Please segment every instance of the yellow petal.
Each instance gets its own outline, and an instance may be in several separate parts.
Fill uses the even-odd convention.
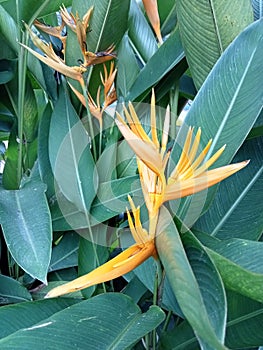
[[[142,140],[130,130],[130,129],[122,120],[121,116],[117,113],[118,118],[114,119],[120,131],[136,155],[155,173],[161,178],[162,182],[165,182],[162,158],[159,152],[156,148],[152,143],[148,143]]]
[[[84,85],[84,80],[83,82],[82,74],[87,70],[83,67],[81,67],[75,66],[71,67],[64,64],[62,63],[64,62],[59,62],[55,61],[48,57],[42,55],[28,47],[26,45],[20,44],[24,47],[31,53],[40,60],[55,70],[61,73],[66,76],[78,81],[82,84]]]
[[[180,198],[194,194],[212,186],[230,176],[245,167],[250,161],[245,161],[238,163],[229,165],[214,169],[206,172],[197,177],[190,178],[186,180],[179,181],[172,184],[168,184],[165,190],[164,201],[167,201]]]
[[[156,255],[154,240],[151,240],[142,245],[136,244],[130,247],[111,260],[104,264],[100,266],[86,275],[80,277],[70,282],[63,285],[57,287],[48,292],[45,298],[50,298],[55,297],[80,290],[91,286],[111,280],[121,276],[131,271],[151,256]]]

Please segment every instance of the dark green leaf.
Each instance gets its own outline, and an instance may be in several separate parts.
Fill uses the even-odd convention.
[[[49,267],[49,272],[67,268],[74,266],[77,266],[78,262],[79,235],[73,232],[72,232],[65,234],[61,240],[58,244],[58,245],[53,248],[52,251],[51,259]]]
[[[230,292],[228,294],[228,307],[229,313],[227,326],[226,339],[226,344],[229,348],[234,349],[248,348],[261,346],[263,342],[263,335],[261,330],[262,326],[263,318],[263,304],[254,301],[236,293]]]
[[[140,70],[138,64],[137,60],[131,46],[128,35],[125,34],[120,44],[118,51],[118,62],[117,66],[118,70],[117,81],[116,89],[119,96],[123,96],[125,98],[128,94],[130,88],[134,82]]]
[[[158,47],[155,37],[151,28],[140,8],[135,0],[131,0],[130,6],[129,19],[129,35],[130,43],[137,57],[139,62],[144,66],[156,51],[157,51]]]
[[[32,326],[44,320],[57,312],[66,308],[78,302],[72,299],[61,298],[54,300],[43,300],[35,302],[26,302],[19,304],[2,307],[0,309],[0,318],[6,322],[0,322],[0,337],[1,339],[13,334],[21,329]]]
[[[4,84],[8,82],[13,79],[14,76],[16,71],[17,60],[11,60],[1,59],[0,62],[0,84]]]
[[[262,261],[262,249],[263,243],[240,239],[233,239],[221,241],[208,235],[207,236],[202,233],[197,233],[198,237],[203,241],[207,248],[208,253],[216,265],[227,288],[249,297],[252,299],[262,302],[263,300],[263,293],[262,289],[263,283],[263,273],[261,259]]]
[[[67,93],[64,89],[61,89],[59,98],[53,111],[51,120],[49,138],[49,156],[52,168],[58,189],[56,190],[61,190],[63,194],[66,198],[77,206],[77,208],[85,213],[90,209],[90,206],[96,194],[98,183],[97,173],[92,155],[90,149],[90,143],[89,136],[71,103]]]
[[[244,160],[251,159],[250,163],[243,171],[239,172],[221,183],[211,206],[207,212],[197,221],[194,227],[200,230],[208,233],[221,239],[226,239],[235,237],[253,240],[257,240],[261,234],[263,229],[263,204],[261,192],[263,181],[263,154],[262,150],[263,142],[263,137],[246,141],[233,160],[234,163]]]
[[[117,293],[100,295],[83,302],[76,304],[45,319],[41,322],[22,329],[0,340],[0,346],[2,350],[11,349],[27,350],[35,346],[37,340],[39,349],[57,350],[69,348],[88,349],[117,349],[122,350],[128,348],[142,337],[160,324],[164,318],[164,313],[156,306],[151,307],[146,313],[142,314],[139,308],[126,296]],[[52,340],[47,343],[46,339]]]
[[[174,293],[185,317],[191,325],[203,346],[208,349],[225,349],[223,344],[224,332],[224,314],[217,318],[221,313],[217,313],[216,319],[214,314],[214,310],[209,308],[204,299],[207,296],[204,290],[206,283],[211,283],[211,277],[207,269],[204,275],[204,283],[202,283],[201,275],[197,270],[199,263],[195,266],[195,272],[192,268],[186,254],[176,227],[167,209],[161,207],[157,229],[158,234],[156,238],[156,245],[159,256],[162,262]],[[206,260],[209,264],[210,271],[216,271],[207,257]],[[222,300],[222,290],[217,296],[215,292],[213,305],[218,296]],[[218,278],[213,287],[220,285]],[[196,278],[194,272],[198,274]],[[202,284],[200,288],[198,282]]]
[[[225,150],[217,162],[214,167],[218,167],[229,163],[243,142],[252,127],[258,116],[262,107],[263,94],[263,90],[259,88],[263,79],[263,72],[260,67],[261,58],[263,53],[262,49],[263,45],[259,44],[263,39],[263,29],[262,22],[255,22],[239,35],[236,39],[227,49],[218,61],[209,75],[195,99],[186,117],[185,122],[178,135],[177,142],[172,150],[171,161],[169,166],[172,171],[177,161],[183,145],[189,126],[202,127],[201,147],[203,148],[210,138],[214,138],[206,158],[207,159],[217,150],[225,144],[227,145]],[[185,220],[186,215],[190,215],[186,222],[190,227],[210,203],[213,189],[206,194],[206,190],[184,200],[175,202],[175,209],[173,209],[182,220]],[[187,209],[190,203],[191,207],[191,212]]]
[[[2,275],[0,275],[0,305],[7,304],[23,302],[27,301],[32,299],[30,294],[25,287],[24,287],[17,281],[9,277]]]
[[[0,218],[6,243],[10,252],[17,263],[29,274],[33,277],[45,283],[47,271],[49,265],[51,253],[51,219],[45,195],[45,190],[46,186],[40,181],[36,179],[31,179],[25,186],[18,190],[0,190],[1,195]]]
[[[180,31],[186,55],[195,84],[198,89],[202,85],[211,69],[227,47],[240,32],[253,21],[252,9],[250,0],[235,0],[230,3],[226,0],[216,0],[212,2],[208,0],[202,0],[197,3],[191,0],[187,2],[180,0],[177,3],[177,12]]]
[[[137,78],[132,86],[128,95],[126,99],[133,100],[140,95],[146,91],[147,91],[154,85],[161,80],[162,77],[166,74],[183,59],[184,55],[183,49],[180,38],[178,27],[161,46],[156,53],[152,56],[144,67],[139,74]]]

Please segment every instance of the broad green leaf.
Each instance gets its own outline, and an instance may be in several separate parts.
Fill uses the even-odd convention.
[[[105,263],[109,257],[108,248],[102,245],[95,244],[99,241],[100,235],[104,237],[108,228],[106,225],[100,224],[93,227],[91,232],[88,238],[83,235],[80,239],[78,258],[78,275],[81,276],[86,274],[93,270],[97,267]],[[81,291],[82,295],[87,299],[91,297],[95,290],[97,286],[92,286]],[[101,237],[101,242],[103,238]]]
[[[51,117],[52,115],[52,108],[50,102],[46,107],[42,117],[40,120],[38,132],[38,159],[40,176],[42,181],[47,185],[47,189],[46,194],[49,200],[55,194],[54,183],[54,177],[51,166],[49,158],[49,154],[48,143],[49,141],[47,135],[49,134]]]
[[[237,293],[229,292],[228,295],[228,313],[229,313],[227,326],[226,337],[226,344],[229,348],[234,349],[248,348],[260,346],[263,342],[262,326],[263,318],[263,304],[256,302]]]
[[[243,171],[239,172],[221,183],[212,204],[207,212],[195,223],[194,227],[199,230],[206,232],[220,239],[226,239],[235,237],[253,240],[257,240],[262,233],[263,227],[263,204],[261,192],[263,180],[263,156],[262,151],[263,137],[246,141],[243,145],[233,160],[234,163],[250,158],[250,163]]]
[[[162,1],[159,0],[158,9],[161,25],[161,32],[163,37],[168,34],[173,30],[175,26],[177,21],[176,8],[176,2],[172,0],[168,0]]]
[[[18,303],[27,301],[32,300],[31,294],[30,294],[26,288],[22,286],[19,282],[9,277],[2,275],[0,275],[0,305],[15,303]]]
[[[257,20],[262,17],[263,17],[263,5],[262,0],[252,0],[252,4],[254,12],[254,19]]]
[[[57,187],[67,199],[76,205],[78,209],[86,213],[90,208],[92,202],[96,194],[98,183],[97,173],[92,155],[90,149],[90,143],[89,136],[71,103],[68,95],[64,88],[60,90],[60,95],[58,101],[55,106],[53,111],[50,125],[49,142],[49,156]]]
[[[73,266],[77,266],[78,262],[79,237],[76,233],[72,232],[70,232],[65,234],[61,240],[57,245],[53,247],[52,252],[49,268],[49,272],[63,269],[68,268]]]
[[[57,312],[66,308],[76,303],[76,300],[63,298],[52,300],[44,300],[32,302],[28,302],[20,303],[15,305],[5,306],[0,308],[0,318],[6,322],[0,322],[0,338],[2,339],[7,337],[24,328],[33,326],[38,323],[44,320]]]
[[[161,207],[157,229],[158,234],[156,238],[156,244],[157,250],[174,293],[185,317],[191,325],[201,344],[207,349],[225,349],[224,345],[222,344],[223,340],[224,318],[219,320],[213,317],[213,310],[210,309],[204,299],[208,296],[204,291],[205,283],[211,283],[212,281],[210,274],[206,275],[208,270],[205,271],[206,281],[201,288],[198,283],[203,283],[197,270],[198,266],[197,264],[193,270],[186,254],[177,229],[167,209]],[[209,263],[211,271],[216,271],[210,261]],[[214,327],[217,323],[219,329]],[[209,260],[206,257],[206,264]],[[197,272],[197,277],[193,274]]]
[[[18,52],[19,46],[17,42],[18,37],[19,38],[18,34],[18,30],[15,22],[11,15],[6,11],[2,5],[0,5],[0,31],[8,43],[11,48],[16,52]]]
[[[15,121],[12,127],[11,133],[9,135],[8,144],[8,148],[5,154],[6,159],[5,164],[2,181],[3,186],[5,189],[12,190],[18,189],[20,185],[20,178],[18,170],[18,155],[17,146],[18,146],[16,138],[17,134],[17,122]]]
[[[138,176],[131,176],[129,177],[123,178],[115,180],[100,184],[97,194],[96,198],[92,204],[91,211],[91,223],[95,224],[106,220],[112,217],[122,213],[126,211],[126,207],[128,204],[128,194],[133,195],[131,196],[140,195],[141,197],[141,188]]]
[[[142,314],[138,306],[128,297],[117,293],[109,294],[110,293],[101,295],[71,306],[64,310],[56,313],[40,322],[18,331],[0,340],[0,346],[2,350],[11,349],[17,349],[22,350],[32,348],[37,340],[39,349],[47,349],[46,339],[53,340],[48,343],[48,348],[60,350],[67,348],[90,349],[127,349],[162,322],[165,316],[162,310],[156,306],[151,307],[146,313]]]
[[[230,2],[226,0],[214,0],[213,2],[206,0],[199,1],[198,4],[193,0],[187,2],[180,0],[177,3],[177,13],[181,36],[186,55],[189,65],[196,87],[199,89],[214,65],[223,52],[227,47],[240,32],[253,21],[253,17],[252,8],[250,0],[235,0]]]
[[[124,294],[132,298],[132,300],[136,303],[138,303],[143,296],[147,291],[148,290],[142,282],[135,276],[134,276],[123,289],[122,292]]]
[[[15,74],[16,70],[17,60],[13,60],[1,59],[0,62],[0,84],[5,84],[11,80],[12,80]]]
[[[210,236],[199,233],[196,234],[202,241],[207,248],[206,249],[211,258],[214,262],[218,269],[226,287],[239,293],[261,302],[263,301],[263,280],[262,257],[263,242],[257,242],[241,239],[237,239],[235,238],[221,241]]]
[[[122,96],[125,98],[128,94],[130,88],[134,82],[140,70],[135,54],[133,51],[127,34],[125,34],[119,46],[118,53],[118,61],[117,65],[118,71],[117,78],[116,89],[118,96]]]
[[[263,79],[263,72],[261,69],[261,59],[263,52],[263,45],[259,44],[263,41],[263,30],[262,22],[256,22],[243,31],[226,50],[212,70],[195,99],[187,115],[172,152],[169,165],[170,171],[174,168],[182,149],[186,135],[189,126],[202,129],[201,143],[202,149],[211,137],[213,141],[210,149],[205,159],[207,159],[226,143],[225,150],[213,167],[218,167],[229,163],[243,142],[252,127],[258,116],[262,107],[263,94],[263,90],[259,88]],[[200,215],[202,211],[206,209],[211,200],[213,189],[207,193],[204,191],[180,201],[175,201],[173,210],[183,221],[190,212],[190,215],[186,222],[190,227]],[[187,209],[191,204],[191,212]]]
[[[143,68],[132,86],[128,95],[127,99],[132,101],[137,97],[149,89],[158,82],[174,67],[184,58],[184,53],[179,34],[179,30],[177,27],[175,30],[169,37],[160,47],[156,53],[151,57],[147,63]]]
[[[82,212],[71,202],[66,199],[61,192],[56,192],[57,201],[51,205],[51,209],[53,225],[53,229],[57,231],[66,230],[77,230],[87,228],[89,224],[92,226],[96,225],[126,211],[126,207],[129,205],[128,198],[128,194],[132,195],[141,196],[141,191],[140,182],[137,176],[131,176],[129,177],[123,178],[110,181],[100,184],[95,199],[92,204],[90,212],[89,223],[87,221],[87,216]]]
[[[105,148],[98,160],[97,159],[96,166],[97,170],[100,183],[101,182],[106,182],[116,178],[116,170],[117,142],[113,142]]]
[[[140,63],[144,66],[153,55],[157,51],[158,47],[155,37],[151,28],[140,8],[135,0],[131,0],[130,5],[129,19],[128,23],[129,27],[129,36],[130,44],[134,51]]]
[[[262,328],[263,316],[263,310],[262,303],[257,302],[236,293],[228,291],[227,295],[228,307],[228,318],[226,332],[226,338],[225,342],[227,347],[231,349],[253,349],[261,344],[263,340],[261,328]],[[197,350],[197,341],[189,324],[185,321],[180,323],[173,329],[162,334],[160,341],[161,345],[161,349],[168,350]]]
[[[36,178],[31,178],[31,180],[18,190],[0,190],[0,219],[6,243],[10,252],[17,263],[20,266],[29,274],[33,277],[46,283],[46,276],[50,260],[51,252],[51,219],[45,195],[46,186],[41,181]]]

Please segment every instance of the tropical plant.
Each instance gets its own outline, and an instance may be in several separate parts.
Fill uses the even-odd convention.
[[[262,1],[236,0],[169,1],[99,0],[47,1],[21,1],[7,0],[0,4],[0,32],[2,44],[0,48],[0,143],[2,171],[0,193],[0,285],[1,349],[29,349],[37,344],[40,349],[257,349],[262,346],[263,299],[262,238],[263,226],[262,175],[263,135],[262,117],[263,45]],[[186,106],[190,107],[185,118],[181,118]]]

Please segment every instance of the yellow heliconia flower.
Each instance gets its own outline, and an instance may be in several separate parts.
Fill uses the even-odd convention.
[[[151,138],[144,130],[133,106],[129,103],[129,111],[124,107],[124,111],[128,125],[118,113],[116,123],[124,137],[137,156],[138,167],[143,193],[149,216],[149,227],[148,232],[143,228],[140,219],[140,208],[135,206],[129,195],[129,200],[133,218],[127,209],[128,221],[131,233],[136,243],[111,260],[86,275],[64,285],[55,288],[48,293],[46,297],[55,297],[61,295],[114,279],[131,271],[151,256],[157,258],[158,254],[155,244],[156,231],[160,207],[166,201],[190,195],[210,187],[238,171],[247,165],[247,161],[210,170],[207,169],[220,157],[226,146],[221,147],[213,156],[205,160],[212,143],[212,139],[198,155],[201,136],[200,127],[193,139],[193,127],[189,129],[179,161],[166,180],[165,171],[170,154],[167,150],[167,145],[170,119],[169,110],[165,118],[161,142],[159,142],[156,125],[155,98],[153,92],[151,103]]]
[[[131,215],[127,209],[129,226],[134,239],[136,243],[122,252],[114,258],[105,263],[89,273],[63,285],[54,288],[48,292],[45,298],[50,298],[59,296],[76,291],[101,283],[108,281],[121,276],[133,270],[151,256],[156,257],[157,255],[154,240],[149,236],[147,232],[142,226],[140,220],[140,208],[135,206],[130,196],[129,201],[131,206],[134,219],[134,224]]]
[[[124,121],[122,117],[117,113],[116,123],[124,137],[137,156],[138,162],[138,169],[140,176],[144,197],[149,213],[149,220],[156,216],[161,205],[166,201],[181,198],[196,193],[212,186],[238,171],[247,165],[248,161],[232,164],[212,170],[208,170],[220,156],[224,150],[225,145],[218,150],[213,156],[204,162],[204,160],[212,144],[211,139],[206,146],[197,157],[197,153],[201,137],[201,129],[199,128],[193,140],[193,127],[189,129],[181,155],[177,165],[171,173],[167,180],[165,176],[166,166],[170,153],[166,151],[169,127],[169,111],[166,115],[164,123],[161,145],[158,141],[156,127],[155,102],[154,92],[153,91],[151,103],[151,138],[143,129],[134,108],[130,102],[129,107],[129,112],[124,106],[124,111],[128,124]]]
[[[29,47],[23,44],[20,44],[24,47],[31,53],[40,60],[55,70],[68,77],[78,81],[82,86],[86,86],[83,79],[83,73],[85,73],[87,69],[82,66],[67,66],[65,63],[54,51],[51,44],[47,44],[43,41],[25,24],[26,27],[35,46],[36,46],[45,54],[43,55],[33,50]]]

